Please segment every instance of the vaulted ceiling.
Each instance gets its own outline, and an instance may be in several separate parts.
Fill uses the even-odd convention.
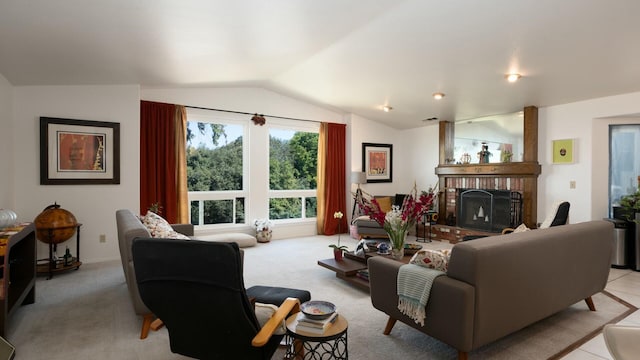
[[[547,106],[631,92],[640,91],[640,0],[404,0],[233,0],[119,0],[97,1],[67,0],[0,1],[0,73],[14,86],[35,85],[138,84],[144,87],[261,87],[343,112],[355,114],[399,128],[423,127],[427,118],[458,120],[517,111],[528,105]],[[508,83],[504,77],[509,71],[523,74],[517,83]],[[440,91],[446,96],[437,102],[431,96]],[[389,112],[382,112],[384,104],[394,108]]]

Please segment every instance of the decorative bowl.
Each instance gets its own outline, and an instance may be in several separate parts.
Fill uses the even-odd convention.
[[[301,305],[301,310],[308,318],[316,320],[320,320],[325,319],[332,315],[336,310],[335,305],[329,302],[325,301],[307,301]]]
[[[424,247],[421,245],[417,244],[413,244],[405,243],[404,246],[404,254],[407,255],[411,255],[416,253],[417,251],[422,249]]]

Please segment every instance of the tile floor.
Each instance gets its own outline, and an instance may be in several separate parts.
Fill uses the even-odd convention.
[[[640,272],[629,270],[615,269],[611,269],[606,290],[612,294],[640,308]],[[562,358],[562,360],[590,360],[613,359],[607,350],[602,333],[584,344],[579,348]],[[618,323],[628,325],[640,326],[640,309]]]

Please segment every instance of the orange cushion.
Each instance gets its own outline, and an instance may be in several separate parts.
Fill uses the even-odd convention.
[[[392,207],[392,204],[391,197],[380,197],[375,199],[377,200],[377,201],[380,206],[381,210],[385,213],[390,211]]]

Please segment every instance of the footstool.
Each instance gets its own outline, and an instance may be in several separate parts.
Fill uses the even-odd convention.
[[[224,233],[220,234],[199,235],[192,237],[197,240],[219,242],[233,242],[237,243],[240,248],[251,247],[255,246],[257,242],[256,237],[245,233]]]
[[[290,297],[299,299],[301,304],[311,299],[310,291],[294,289],[278,287],[262,286],[257,285],[246,289],[247,296],[250,298],[254,298],[256,302],[260,303],[271,304],[279,306],[283,303],[286,298]]]

